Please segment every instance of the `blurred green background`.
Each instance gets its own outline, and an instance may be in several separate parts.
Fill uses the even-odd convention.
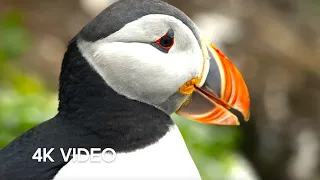
[[[181,131],[204,180],[218,179],[233,180],[320,180],[320,37],[320,0],[269,0],[265,1],[253,0],[184,0],[166,0],[182,10],[193,19],[205,35],[231,59],[243,74],[248,86],[252,100],[252,117],[249,123],[244,123],[239,127],[220,127],[200,124],[173,116]],[[58,76],[63,55],[69,40],[88,22],[105,7],[116,0],[40,0],[1,0],[0,5],[0,148],[27,130],[45,120],[49,119],[57,113],[57,100]]]

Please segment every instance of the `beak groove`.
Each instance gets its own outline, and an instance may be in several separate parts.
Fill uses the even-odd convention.
[[[249,120],[250,114],[249,107],[250,109],[250,100],[248,90],[244,80],[241,74],[228,58],[219,50],[208,41],[202,41],[202,47],[204,59],[204,63],[203,71],[200,78],[198,79],[198,83],[194,83],[194,90],[191,94],[189,100],[190,102],[183,104],[176,113],[187,118],[203,123],[221,125],[238,125],[240,124],[237,117],[228,110],[232,108],[241,112],[245,120]],[[190,81],[188,85],[190,86]]]

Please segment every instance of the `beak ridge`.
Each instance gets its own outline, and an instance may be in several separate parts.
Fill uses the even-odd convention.
[[[219,50],[208,41],[202,41],[202,48],[204,59],[203,73],[199,79],[199,83],[194,84],[194,90],[186,104],[185,102],[176,113],[187,118],[204,123],[220,125],[239,125],[238,118],[227,109],[233,108],[241,112],[245,120],[249,120],[250,114],[249,107],[250,109],[250,102],[249,93],[245,82],[241,74],[228,58]]]

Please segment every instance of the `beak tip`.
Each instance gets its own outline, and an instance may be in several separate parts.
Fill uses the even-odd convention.
[[[242,112],[242,114],[244,118],[244,119],[247,123],[250,119],[250,110],[249,110]]]

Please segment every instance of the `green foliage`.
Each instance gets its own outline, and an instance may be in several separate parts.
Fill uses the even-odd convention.
[[[1,16],[0,17],[0,36],[1,34],[0,43],[0,149],[22,133],[33,127],[43,121],[53,116],[56,112],[57,101],[56,95],[51,94],[43,85],[39,78],[30,74],[27,74],[20,69],[18,65],[15,64],[14,60],[28,50],[29,44],[29,38],[28,33],[24,30],[21,16],[14,12],[10,12]]]
[[[21,15],[15,12],[7,12],[9,13],[4,13],[0,14],[0,63],[6,61],[11,60],[20,56],[23,52],[27,51],[29,41],[29,37],[28,34],[23,27],[22,19]]]
[[[239,138],[241,135],[237,127],[227,127],[211,125],[203,124],[185,119],[177,115],[174,115],[173,118],[178,126],[185,140],[190,153],[192,156],[198,168],[203,180],[219,179],[221,180],[228,179],[228,172],[233,166],[235,160],[233,154],[237,147],[239,142]]]
[[[310,9],[312,13],[316,13],[314,14],[318,17],[320,13],[320,0],[309,0],[308,7],[309,11]]]
[[[22,133],[28,130],[43,121],[51,117],[56,113],[55,110],[57,105],[56,100],[56,96],[44,92],[40,93],[34,93],[26,95],[19,92],[14,89],[6,88],[0,90],[0,147],[4,146]]]

